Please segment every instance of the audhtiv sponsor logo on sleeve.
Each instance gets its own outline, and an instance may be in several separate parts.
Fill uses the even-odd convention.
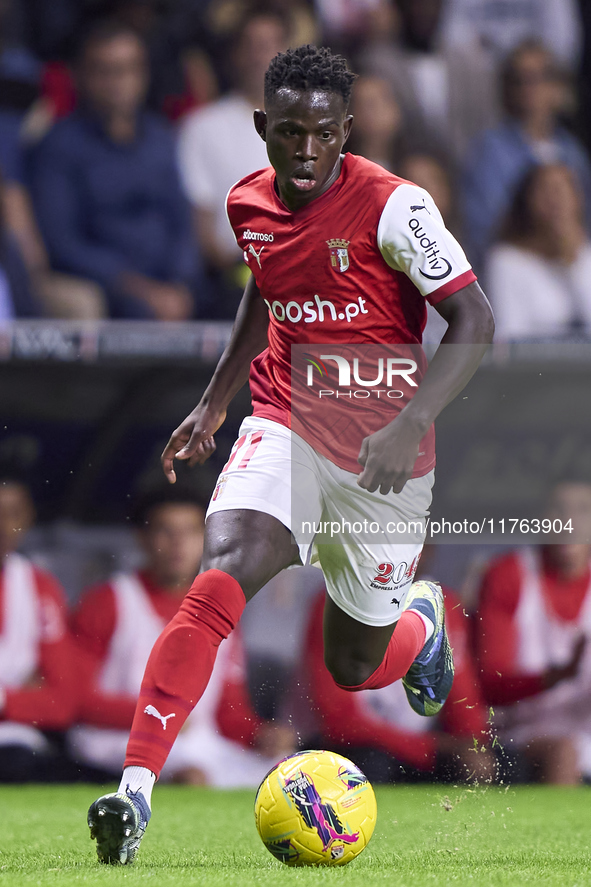
[[[408,221],[408,226],[414,238],[418,241],[418,245],[423,252],[426,258],[429,271],[419,269],[419,273],[424,277],[430,280],[443,280],[452,274],[452,265],[448,259],[441,255],[441,251],[436,237],[429,235],[424,225],[418,217],[415,216]],[[411,207],[411,212],[420,208],[422,207]]]

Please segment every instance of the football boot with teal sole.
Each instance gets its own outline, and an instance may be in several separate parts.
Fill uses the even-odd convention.
[[[452,651],[446,631],[443,593],[439,584],[429,581],[417,581],[412,585],[404,605],[404,610],[412,610],[420,613],[429,619],[435,627],[432,634],[402,680],[409,703],[415,712],[424,716],[435,716],[441,709],[451,689],[454,676],[454,667]]]

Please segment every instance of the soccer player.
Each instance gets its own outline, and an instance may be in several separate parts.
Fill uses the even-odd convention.
[[[149,819],[152,788],[178,732],[207,685],[219,643],[235,628],[246,602],[279,571],[308,559],[313,539],[304,537],[292,519],[292,499],[312,520],[341,514],[351,520],[364,513],[384,525],[389,518],[425,520],[430,502],[434,460],[432,422],[472,377],[493,335],[492,311],[459,245],[447,231],[429,194],[362,158],[342,152],[353,121],[347,110],[354,77],[343,58],[310,45],[276,55],[265,76],[265,111],[256,110],[253,122],[267,146],[271,167],[248,176],[231,189],[227,203],[229,219],[252,273],[237,314],[231,339],[198,406],[174,432],[161,458],[166,476],[174,483],[174,457],[200,465],[215,451],[214,434],[224,421],[228,404],[250,375],[254,414],[246,420],[210,503],[201,571],[179,610],[157,641],[148,662],[130,736],[120,792],[97,799],[87,816],[101,862],[131,863]],[[411,583],[423,539],[399,545],[352,539],[341,545],[315,543],[312,553],[321,563],[328,590],[324,619],[325,659],[335,683],[350,691],[383,687],[402,677],[411,707],[422,714],[434,714],[442,707],[453,681],[453,663],[445,626],[441,588],[429,582]],[[404,408],[389,422],[379,410],[365,409],[362,429],[352,408],[347,433],[331,440],[320,422],[305,424],[306,439],[291,432],[290,346],[321,343],[361,346],[395,343],[419,346],[426,313],[426,297],[450,325],[420,384],[407,384]],[[295,465],[306,483],[290,485],[290,466]],[[395,583],[402,562],[405,575]]]

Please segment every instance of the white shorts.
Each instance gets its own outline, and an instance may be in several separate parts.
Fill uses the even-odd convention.
[[[400,494],[370,493],[357,485],[358,476],[339,467],[318,453],[298,435],[278,423],[263,418],[249,417],[242,423],[237,441],[216,485],[207,513],[238,509],[254,510],[272,515],[290,529],[298,545],[302,563],[320,566],[324,574],[328,593],[337,606],[357,621],[372,626],[390,625],[398,620],[415,572],[425,536],[434,472],[408,481]]]

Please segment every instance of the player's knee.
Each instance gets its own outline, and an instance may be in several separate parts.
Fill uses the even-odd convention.
[[[360,659],[348,653],[325,651],[325,664],[334,681],[343,688],[353,690],[357,688],[367,680],[375,670],[376,665],[366,660]]]
[[[233,577],[240,584],[247,601],[261,588],[258,578],[249,567],[249,563],[245,557],[243,549],[236,546],[233,550],[222,550],[211,554],[202,561],[202,571],[213,569],[221,571]]]

